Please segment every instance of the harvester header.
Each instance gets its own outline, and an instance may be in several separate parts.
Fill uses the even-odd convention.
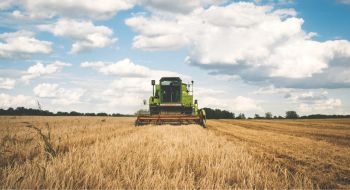
[[[149,99],[149,113],[145,114],[138,114],[137,119],[135,122],[135,126],[146,124],[162,124],[166,123],[175,124],[186,124],[195,123],[199,124],[205,128],[205,114],[204,110],[198,109],[198,101],[193,99],[193,81],[189,84],[183,83],[179,77],[163,77],[159,80],[159,84],[156,84],[155,80],[151,80],[152,88],[152,95]]]

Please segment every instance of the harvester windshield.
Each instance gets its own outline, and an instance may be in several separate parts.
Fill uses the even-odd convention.
[[[179,103],[181,100],[181,80],[175,78],[173,79],[169,79],[161,81],[160,85],[161,93],[161,102],[168,103]]]

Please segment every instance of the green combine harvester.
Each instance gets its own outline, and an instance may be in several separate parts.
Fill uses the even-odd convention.
[[[178,77],[162,77],[159,82],[159,84],[155,84],[155,80],[151,81],[153,92],[152,96],[149,99],[149,112],[145,113],[139,113],[135,122],[135,126],[143,125],[148,124],[155,124],[159,125],[164,124],[191,124],[195,123],[205,127],[206,118],[205,115],[205,111],[201,109],[198,109],[198,100],[193,100],[193,81],[189,84],[182,83],[182,80]],[[190,87],[192,87],[192,89],[190,92]]]

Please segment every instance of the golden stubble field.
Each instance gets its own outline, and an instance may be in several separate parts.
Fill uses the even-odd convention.
[[[48,117],[10,116],[0,118],[0,188],[56,188],[63,189],[81,188],[136,188],[149,189],[180,188],[225,189],[229,188],[268,189],[304,188],[308,189],[327,188],[350,189],[350,119],[304,120],[209,120],[207,130],[196,125],[176,126],[151,126],[133,127],[134,118],[94,117]]]

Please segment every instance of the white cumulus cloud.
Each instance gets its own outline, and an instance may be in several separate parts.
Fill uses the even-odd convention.
[[[228,103],[233,107],[231,109],[242,112],[249,111],[262,111],[262,109],[259,105],[259,103],[255,100],[251,98],[242,96],[238,96]]]
[[[118,12],[122,10],[126,10],[132,8],[135,4],[135,0],[59,0],[61,1],[53,0],[19,0],[5,0],[5,2],[0,3],[0,9],[3,8],[3,9],[8,8],[14,5],[21,10],[25,16],[34,19],[48,18],[52,18],[56,16],[60,16],[74,18],[85,18],[87,17],[93,19],[103,19],[110,18]]]
[[[44,83],[36,86],[33,90],[35,95],[39,96],[37,97],[42,97],[49,98],[56,97],[57,95],[58,88],[58,84],[52,84]]]
[[[108,86],[106,90],[102,91],[101,95],[98,97],[102,100],[116,106],[123,106],[128,107],[126,106],[135,107],[139,107],[141,106],[144,99],[148,100],[148,99],[151,95],[152,91],[152,87],[150,81],[151,80],[145,80],[141,78],[120,78],[122,79],[115,80]],[[135,111],[137,110],[136,108]]]
[[[177,1],[167,0],[73,0],[63,0],[59,1],[55,0],[3,0],[0,4],[0,9],[8,9],[12,7],[17,8],[16,13],[21,13],[20,15],[33,19],[54,18],[52,17],[58,16],[72,18],[108,19],[112,17],[120,11],[130,9],[136,5],[140,5],[153,12],[185,14],[202,7],[206,7],[213,4],[220,4],[227,1],[225,0],[181,0]]]
[[[336,0],[340,3],[349,4],[350,6],[350,0]]]
[[[0,88],[7,89],[13,89],[16,83],[16,80],[15,79],[5,78],[0,77]]]
[[[51,47],[52,43],[47,41],[42,41],[35,38],[33,32],[26,31],[24,30],[20,30],[20,31],[9,33],[4,33],[0,34],[0,58],[25,58],[31,55],[32,54],[40,53],[47,54],[51,52],[52,51]]]
[[[226,2],[226,0],[180,0],[176,1],[170,0],[139,0],[139,3],[152,11],[159,12],[181,13],[185,14],[191,12],[196,9],[204,7],[215,4],[220,4],[224,2]]]
[[[258,100],[253,99],[249,97],[242,96],[232,97],[228,94],[223,91],[216,90],[210,89],[196,88],[195,93],[196,99],[198,98],[200,107],[205,107],[222,109],[231,111],[236,113],[239,112],[247,112],[251,113],[256,112],[262,112],[263,110]]]
[[[335,113],[334,110],[335,108],[339,108],[342,106],[342,102],[340,99],[332,98],[328,98],[330,99],[322,100],[318,100],[314,102],[311,104],[303,103],[299,104],[298,109],[301,113],[306,114],[324,113],[322,112],[330,113]]]
[[[59,72],[65,67],[70,66],[72,65],[70,64],[59,61],[57,61],[53,62],[53,63],[45,65],[39,62],[32,66],[28,68],[26,72],[22,75],[21,79],[25,81],[26,82],[28,82],[33,79],[43,75],[47,75]]]
[[[222,109],[227,110],[234,112],[262,112],[262,108],[257,101],[248,97],[240,96],[233,98],[218,98],[207,96],[200,98],[200,107],[206,107]]]
[[[289,88],[277,88],[273,85],[269,85],[269,86],[262,87],[252,93],[255,94],[270,94],[285,93],[289,93],[295,91],[295,89]]]
[[[328,92],[326,91],[315,92],[313,91],[301,91],[303,92],[299,92],[289,93],[287,97],[286,95],[287,100],[288,100],[298,106],[297,107],[298,111],[304,114],[319,113],[334,113],[336,109],[341,107],[342,103],[341,99],[337,98],[329,97]]]
[[[56,105],[54,104],[63,105],[68,105],[73,104],[80,103],[81,98],[84,94],[86,90],[78,88],[76,89],[67,89],[59,86],[58,84],[43,83],[38,85],[33,89],[35,95],[41,98],[51,98],[52,100],[51,104]]]
[[[177,76],[182,78],[185,80],[189,80],[189,77],[175,72],[162,70],[151,69],[142,65],[140,65],[133,63],[130,59],[126,58],[113,63],[105,62],[101,61],[91,62],[82,62],[80,66],[84,68],[92,68],[103,74],[108,75],[112,75],[121,77],[138,78],[148,78],[157,79],[163,77],[170,76],[168,77]]]
[[[5,9],[9,7],[13,4],[13,0],[2,0],[0,3],[0,10],[1,10]]]
[[[13,95],[2,93],[0,93],[0,106],[1,108],[5,108],[14,107],[12,108],[19,107],[34,107],[36,104],[36,102],[34,98],[29,96],[21,95]]]
[[[76,53],[89,50],[95,48],[102,48],[111,45],[117,41],[117,39],[113,37],[113,31],[109,28],[105,26],[96,26],[90,21],[67,19],[63,18],[52,24],[40,25],[37,27],[41,30],[50,32],[56,36],[66,37],[74,41],[71,48],[70,53]]]

